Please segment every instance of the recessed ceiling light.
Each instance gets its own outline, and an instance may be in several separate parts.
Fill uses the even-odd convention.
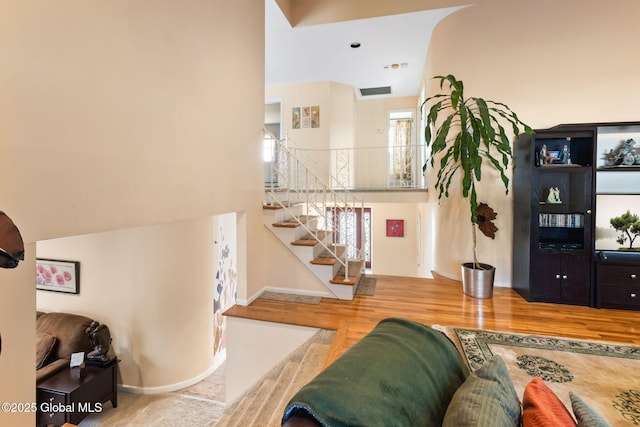
[[[350,47],[356,49],[354,48],[359,48],[361,45],[361,43],[359,42],[354,42],[350,44]]]
[[[404,62],[402,63],[394,63],[386,65],[384,65],[383,69],[391,69],[406,68],[408,67],[408,63]]]

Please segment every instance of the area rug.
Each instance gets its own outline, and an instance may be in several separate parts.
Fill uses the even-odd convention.
[[[375,294],[377,279],[370,277],[365,276],[361,279],[357,289],[356,290],[356,295],[372,296]]]
[[[271,291],[265,291],[257,298],[259,299],[277,301],[290,302],[315,305],[319,304],[321,300],[321,297],[303,295],[284,293],[275,292]]]
[[[79,427],[155,427],[160,426],[183,427],[212,427],[223,414],[225,408],[224,403],[178,395],[173,393],[148,395],[124,393],[118,393],[118,408],[112,408],[110,403],[104,404],[102,412],[90,415],[79,423]]]
[[[571,411],[571,405],[569,395],[570,390],[582,398],[586,403],[599,412],[614,426],[640,425],[640,347],[612,343],[584,341],[553,337],[497,332],[444,326],[443,330],[456,345],[464,356],[471,370],[475,370],[494,355],[499,355],[505,361],[517,392],[521,400],[525,385],[535,376],[541,377]]]

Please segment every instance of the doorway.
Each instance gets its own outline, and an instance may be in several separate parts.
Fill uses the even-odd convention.
[[[278,182],[278,177],[274,167],[278,160],[277,140],[282,139],[281,130],[281,101],[267,101],[265,104],[264,128],[266,129],[263,142],[264,181],[265,185],[270,186],[277,186]]]

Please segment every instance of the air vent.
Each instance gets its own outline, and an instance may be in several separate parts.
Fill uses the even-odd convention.
[[[385,87],[365,88],[361,88],[360,90],[361,96],[369,96],[380,95],[391,94],[391,89],[390,85]]]

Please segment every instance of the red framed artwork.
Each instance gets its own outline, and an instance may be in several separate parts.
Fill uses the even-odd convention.
[[[404,237],[404,220],[394,220],[388,219],[390,220],[386,220],[386,237]]]

